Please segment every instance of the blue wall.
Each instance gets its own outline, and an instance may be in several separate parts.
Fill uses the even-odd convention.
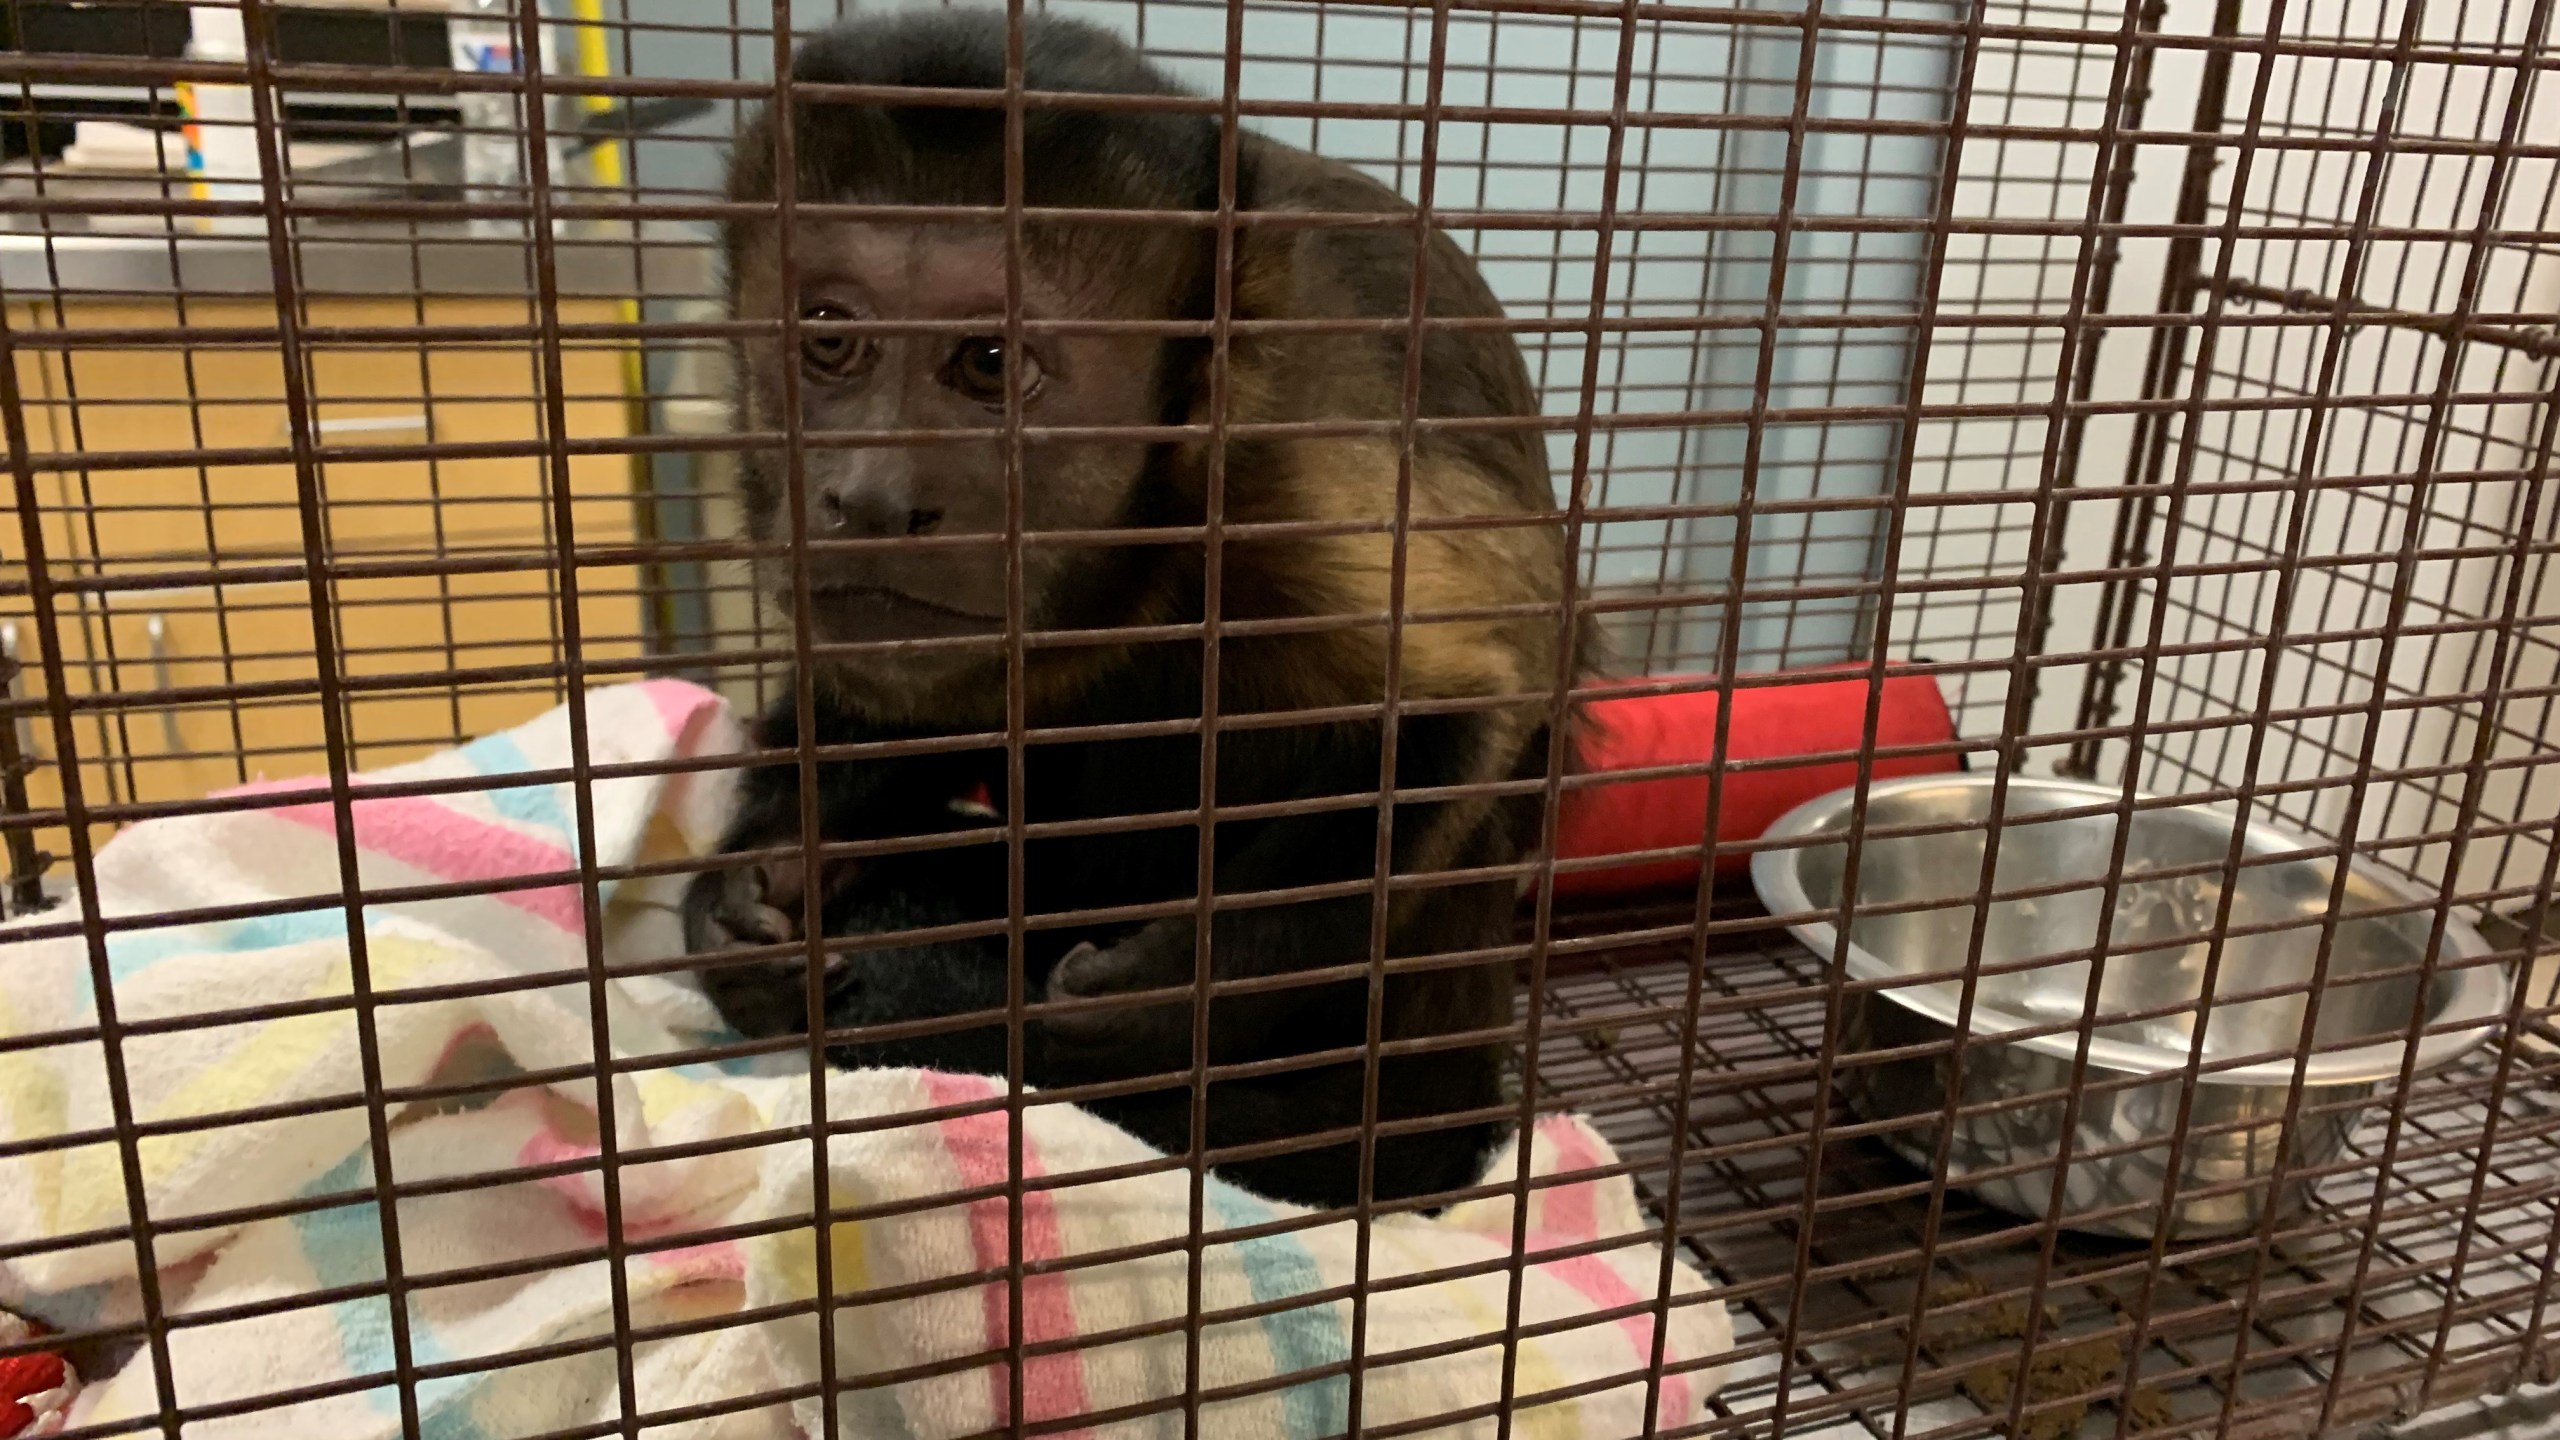
[[[1789,115],[1802,47],[1800,28],[1645,22],[1636,31],[1627,143],[1615,200],[1620,213],[1774,215],[1784,190],[1785,132],[1642,124],[1646,116]],[[1245,16],[1241,94],[1251,99],[1421,103],[1430,51],[1430,12],[1256,1]],[[1448,21],[1443,93],[1448,104],[1606,112],[1620,39],[1615,20],[1456,13]],[[1608,134],[1604,125],[1443,122],[1435,203],[1449,209],[1594,212],[1603,202]],[[1606,317],[1757,320],[1767,303],[1775,247],[1771,230],[1619,232],[1601,294]],[[1626,418],[1748,406],[1760,364],[1757,325],[1602,336],[1596,412]],[[1590,502],[1607,506],[1732,505],[1745,489],[1747,426],[1668,422],[1600,429],[1592,445]],[[1952,60],[1945,40],[1824,30],[1813,52],[1808,114],[1816,118],[1943,122]],[[1800,217],[1929,215],[1943,148],[1935,138],[1811,132],[1794,205]],[[1799,232],[1789,239],[1780,307],[1786,317],[1910,312],[1918,295],[1924,236]],[[1894,405],[1906,398],[1911,338],[1905,329],[1781,328],[1771,362],[1771,405]],[[1737,527],[1729,516],[1605,523],[1586,538],[1588,580],[1608,589],[1717,592],[1730,568]],[[1899,426],[1878,422],[1770,425],[1761,441],[1756,492],[1762,502],[1886,493]],[[1514,315],[1576,322],[1589,315],[1597,240],[1593,231],[1457,231]],[[1749,573],[1760,583],[1847,581],[1874,572],[1880,520],[1868,512],[1758,516],[1751,531]],[[1049,10],[1096,20],[1134,38],[1184,80],[1213,95],[1221,85],[1226,13],[1219,5],[1118,0],[1052,0]],[[1746,669],[1843,657],[1859,631],[1857,601],[1751,606],[1738,644]],[[1251,121],[1266,133],[1359,164],[1411,196],[1419,192],[1420,123],[1330,118]],[[769,77],[770,45],[759,39],[638,33],[632,67],[642,75]],[[643,142],[635,169],[642,186],[702,192],[716,185],[726,112],[687,127],[694,139]],[[1625,618],[1623,646],[1694,669],[1716,652],[1721,606],[1705,603],[1687,611]],[[1550,414],[1576,413],[1586,356],[1580,332],[1525,341]],[[1826,0],[1826,14],[1955,20],[1952,0]],[[728,16],[684,0],[625,0],[631,20],[693,25]],[[1572,436],[1551,442],[1560,497],[1570,482]],[[770,24],[768,5],[743,3],[739,25]],[[807,27],[830,12],[795,6],[794,22]],[[1803,0],[1775,0],[1772,15],[1801,15]]]

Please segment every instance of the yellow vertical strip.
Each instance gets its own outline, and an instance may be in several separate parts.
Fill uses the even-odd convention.
[[[571,0],[574,64],[580,76],[609,76],[613,70],[604,0]],[[637,436],[648,428],[647,382],[642,348],[636,336],[623,342],[620,351],[631,435]],[[654,487],[647,457],[636,453],[629,460],[638,533],[644,542],[657,537],[657,516],[649,498]],[[624,188],[628,183],[624,145],[620,140],[603,139],[591,151],[590,172],[599,189]],[[620,297],[616,308],[618,321],[636,330],[643,315],[637,294]],[[644,588],[658,591],[653,625],[662,641],[669,622],[663,585],[651,585],[644,579]],[[582,97],[583,109],[591,115],[613,110],[613,97],[590,92]],[[644,576],[655,569],[644,566]]]
[[[612,70],[603,0],[573,0],[576,64],[580,75],[596,77],[609,75]],[[592,166],[598,184],[612,188],[624,183],[622,145],[617,141],[607,141],[596,146]],[[598,114],[614,107],[610,96],[590,93],[582,97],[585,110]]]

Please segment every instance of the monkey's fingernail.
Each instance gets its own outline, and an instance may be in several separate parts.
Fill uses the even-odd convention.
[[[1051,973],[1050,988],[1053,993],[1063,996],[1073,996],[1082,988],[1077,971],[1090,968],[1090,961],[1101,953],[1098,947],[1091,942],[1081,942],[1062,956]]]
[[[758,905],[749,910],[743,919],[761,943],[770,944],[786,943],[795,937],[790,919],[781,910],[769,905]]]

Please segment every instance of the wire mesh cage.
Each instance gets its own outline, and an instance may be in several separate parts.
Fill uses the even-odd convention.
[[[0,1435],[1202,1434],[2278,1436],[2351,1432],[2558,1378],[2547,1317],[2560,1225],[2550,947],[2560,847],[2560,533],[2550,489],[2560,347],[2550,0],[1976,0],[1049,0],[985,10],[551,0],[10,1],[0,168],[0,391],[16,517],[0,568],[7,927],[0,967]]]

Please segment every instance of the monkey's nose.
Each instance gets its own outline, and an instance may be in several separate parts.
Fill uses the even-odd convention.
[[[932,533],[942,523],[943,511],[905,505],[898,498],[867,489],[848,490],[842,487],[830,486],[820,489],[813,506],[815,525],[827,539],[868,539]]]

